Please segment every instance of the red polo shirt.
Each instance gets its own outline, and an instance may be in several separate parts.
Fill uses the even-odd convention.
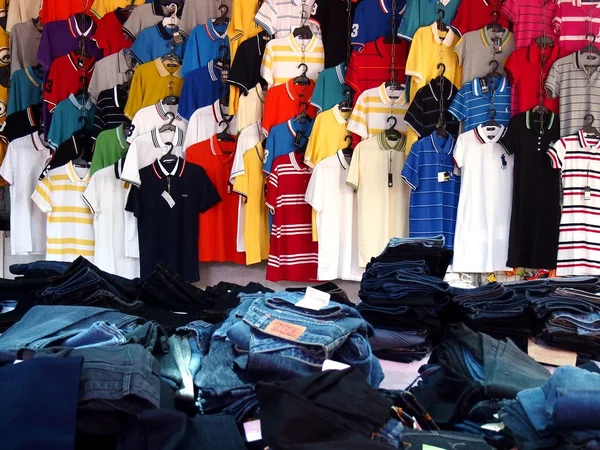
[[[88,85],[95,65],[95,57],[85,57],[83,66],[78,65],[79,58],[74,51],[57,58],[52,62],[44,88],[43,98],[50,111],[54,109],[58,103],[66,98],[72,93],[76,93],[81,88],[80,79],[81,75],[85,75]]]
[[[498,23],[505,28],[509,27],[508,20],[505,15],[501,13],[502,0],[461,0],[457,13],[451,24],[460,31],[462,35],[468,32],[481,29],[492,22],[492,18],[491,13],[495,10],[494,2],[496,2],[496,10],[499,12]]]
[[[133,45],[133,40],[122,31],[122,26],[130,15],[124,9],[120,8],[104,15],[98,24],[98,27],[93,39],[96,40],[98,47],[102,49],[105,57],[118,52],[122,49],[129,48]]]
[[[300,111],[300,105],[303,101],[308,103],[307,114],[314,119],[317,114],[316,108],[310,104],[315,85],[314,81],[311,80],[308,86],[298,85],[294,84],[294,79],[290,79],[287,83],[275,86],[270,88],[265,96],[264,111],[262,122],[262,130],[267,137],[271,128],[276,125],[284,122],[296,116]]]

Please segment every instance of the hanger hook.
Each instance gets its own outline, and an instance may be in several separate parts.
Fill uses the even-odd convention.
[[[391,120],[393,122],[391,126],[388,128],[393,129],[396,127],[398,121],[396,117],[392,116],[389,116],[386,121],[389,126]]]
[[[444,76],[446,69],[446,67],[444,63],[438,63],[437,68],[438,70],[442,69],[441,70],[440,76]]]
[[[302,72],[301,76],[306,76],[308,69],[308,67],[306,63],[300,63],[298,66],[298,68],[302,68]]]

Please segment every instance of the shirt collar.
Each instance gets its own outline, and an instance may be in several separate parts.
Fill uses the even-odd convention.
[[[549,130],[550,130],[554,122],[555,118],[555,115],[552,111],[550,114],[550,119],[545,127]],[[526,125],[527,129],[531,129],[530,125],[531,123],[530,119],[531,115],[531,110],[527,110],[526,113]]]
[[[157,164],[158,167],[164,176],[174,176],[177,172],[178,167],[179,169],[180,158],[177,159],[173,168],[170,172],[164,167],[160,161],[160,158],[156,160]]]
[[[38,131],[36,131],[31,134],[31,136],[34,147],[37,151],[50,150],[50,147],[44,144],[44,143],[41,139],[40,135]]]
[[[481,38],[483,42],[486,47],[492,46],[493,44],[490,39],[487,26],[481,28],[480,32]],[[508,41],[511,38],[512,34],[508,29],[505,29],[503,34],[502,37],[502,46],[504,46]]]
[[[72,161],[69,161],[66,165],[66,169],[67,175],[71,182],[75,183],[79,182],[83,182],[88,183],[91,177],[90,173],[90,169],[88,169],[86,175],[82,178],[79,177],[74,169]],[[76,152],[78,153],[76,141],[72,136],[73,143],[75,147]]]
[[[77,38],[82,37],[90,37],[94,35],[96,29],[96,25],[94,21],[90,19],[91,23],[87,29],[82,29],[79,24],[77,20],[75,15],[69,17],[68,22],[70,31],[73,36]]]
[[[165,107],[165,105],[161,102],[163,101],[158,101],[155,105],[156,110],[158,114],[163,121],[165,121],[169,120],[169,116],[168,113],[172,113],[176,115],[174,120],[185,120],[179,115],[177,106],[175,106],[174,111],[168,111]]]
[[[600,139],[594,137],[590,137],[586,136],[582,128],[578,131],[578,135],[580,146],[583,148],[589,148],[596,149],[600,147]]]
[[[151,130],[151,136],[153,143],[156,148],[168,147],[168,145],[163,139],[160,132],[158,127]],[[175,142],[172,142],[174,147],[178,147],[182,146],[183,142],[183,132],[179,127],[173,132],[166,132],[171,134],[171,139],[175,139]]]
[[[497,131],[493,138],[489,139],[487,134],[485,130],[486,127],[481,124],[474,128],[474,132],[479,142],[483,144],[488,143],[497,143],[503,136],[506,132],[507,128],[502,125],[499,126]]]
[[[311,172],[312,170],[311,168],[304,163],[304,156],[293,151],[289,153],[290,162],[297,171],[306,172]]]
[[[90,95],[87,96],[87,100],[82,104],[80,103],[78,98],[72,93],[69,95],[69,99],[73,105],[75,107],[79,110],[81,110],[85,109],[89,111],[93,105],[93,103]]]
[[[158,158],[152,165],[154,172],[158,179],[163,179],[164,176],[178,176],[179,178],[183,175],[186,165],[186,161],[179,157],[172,171],[171,172],[167,171],[164,167],[160,162],[160,158]],[[177,173],[177,169],[180,169],[178,175]]]
[[[383,104],[388,105],[400,106],[406,103],[405,92],[404,90],[399,91],[399,96],[396,100],[392,100],[389,96],[386,89],[386,83],[384,82],[379,86],[378,91],[379,96]]]
[[[174,31],[172,32],[166,27],[164,26],[162,22],[158,22],[156,25],[157,33],[158,31],[159,36],[168,41],[172,40],[172,36]]]
[[[173,76],[179,78],[181,78],[181,66],[178,67],[176,71],[172,73],[167,70],[162,61],[161,58],[157,58],[153,61],[155,62],[155,66],[157,70],[159,75],[162,77]]]
[[[77,56],[74,51],[67,54],[67,56],[74,70],[79,71],[91,72],[95,65],[95,58],[92,56],[83,56],[84,62],[83,68],[79,67],[77,63],[78,56]]]
[[[455,141],[452,135],[448,133],[448,136],[445,138],[437,136],[437,132],[434,132],[430,135],[432,144],[434,148],[438,154],[451,154],[454,147]]]
[[[292,32],[288,36],[288,42],[290,47],[293,52],[299,53],[303,52],[301,48],[298,44]],[[314,50],[318,42],[318,38],[314,32],[313,35],[306,46],[305,51],[306,53],[314,51]]]
[[[392,150],[404,152],[406,148],[406,136],[403,134],[401,134],[401,138],[397,141],[388,141],[384,132],[378,134],[377,138],[379,146],[382,150]]]
[[[122,158],[116,162],[113,166],[114,168],[115,178],[118,180],[120,180],[125,161],[125,158]]]
[[[286,90],[291,100],[297,100],[300,93],[304,92],[306,97],[305,101],[309,102],[313,92],[315,84],[313,80],[309,80],[310,82],[308,86],[302,86],[294,84],[294,78],[290,78],[286,84]]]
[[[442,40],[440,37],[439,31],[437,27],[437,23],[435,21],[431,26],[432,34],[434,42],[438,44],[442,44],[448,47],[453,46],[455,33],[452,27],[448,27],[448,30],[444,39]]]
[[[339,104],[336,104],[331,110],[333,114],[334,117],[339,125],[347,125],[348,120],[344,118],[344,117],[340,109]]]
[[[35,87],[40,87],[43,82],[43,78],[39,77],[36,73],[32,66],[25,68],[25,73],[27,77]]]
[[[348,170],[349,166],[348,162],[347,162],[343,152],[343,149],[339,149],[336,154],[338,159],[339,163],[343,170]]]
[[[346,73],[347,67],[345,63],[341,63],[336,66],[335,67],[336,73],[339,81],[341,85],[345,84]]]
[[[504,92],[508,84],[507,79],[504,75],[499,78],[494,78],[494,85],[497,86],[497,91]],[[483,95],[480,83],[480,78],[475,78],[472,82],[472,86],[473,94],[478,97]]]
[[[215,27],[214,23],[214,19],[210,19],[205,25],[206,32],[209,38],[213,41],[226,39],[227,35],[227,30],[227,26],[221,35],[219,33]]]

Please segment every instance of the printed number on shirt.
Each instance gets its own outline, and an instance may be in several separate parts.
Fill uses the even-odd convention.
[[[359,24],[353,24],[352,26],[352,30],[351,37],[353,37],[353,38],[358,36],[359,28]]]

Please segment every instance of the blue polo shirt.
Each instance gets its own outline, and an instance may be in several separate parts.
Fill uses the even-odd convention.
[[[165,27],[160,21],[159,23],[151,27],[142,30],[131,47],[131,51],[134,57],[138,60],[140,64],[152,61],[165,55],[170,52],[169,43],[173,40],[172,35],[178,29]],[[176,46],[175,51],[176,55],[183,59],[184,54],[187,43],[187,35],[181,30],[179,30],[184,40],[182,44]]]
[[[397,30],[391,30],[392,0],[362,0],[356,7],[354,19],[351,29],[351,42],[356,50],[361,50],[367,42],[375,41],[380,37],[385,37]],[[400,25],[403,12],[406,6],[406,0],[396,0],[396,26]]]
[[[42,96],[43,76],[39,76],[31,66],[27,68],[15,71],[11,77],[10,84],[8,109],[6,114],[11,114],[18,111],[23,110],[32,105],[36,105],[42,101]]]
[[[449,112],[459,120],[464,122],[464,132],[468,131],[479,125],[484,123],[490,119],[489,114],[492,102],[491,90],[486,92],[482,90],[481,82],[482,78],[476,78],[463,86],[455,96],[449,108]],[[494,78],[494,108],[496,112],[495,120],[500,124],[507,126],[511,117],[511,89],[506,76]]]
[[[436,132],[418,141],[413,145],[405,163],[401,176],[411,189],[409,220],[410,238],[431,238],[442,234],[445,238],[445,247],[449,249],[453,248],[456,219],[460,188],[460,177],[454,174],[453,150],[456,142],[450,133],[447,138],[439,137]],[[450,173],[450,180],[442,182],[438,181],[438,173]]]
[[[311,102],[320,112],[325,111],[342,102],[346,97],[344,91],[350,88],[345,84],[346,70],[347,68],[345,62],[338,65],[324,70],[319,75],[311,98]]]
[[[221,72],[215,67],[214,60],[211,60],[207,66],[201,67],[189,73],[184,80],[180,97],[178,112],[183,118],[189,120],[191,116],[197,109],[210,105],[223,96],[224,85],[221,81]]]
[[[304,124],[294,120],[290,119],[271,128],[265,144],[265,151],[263,169],[266,173],[270,173],[274,160],[278,157],[289,153],[295,149],[294,142],[299,131],[303,131],[306,137],[306,141],[303,140],[302,144],[307,144],[314,122],[315,121],[311,120]]]
[[[189,73],[194,70],[207,65],[210,60],[223,56],[224,49],[219,54],[219,47],[223,45],[227,47],[227,52],[229,52],[229,39],[227,35],[227,25],[219,25],[215,26],[213,21],[211,20],[205,24],[196,26],[192,31],[188,40],[181,70],[181,75],[184,77]]]

